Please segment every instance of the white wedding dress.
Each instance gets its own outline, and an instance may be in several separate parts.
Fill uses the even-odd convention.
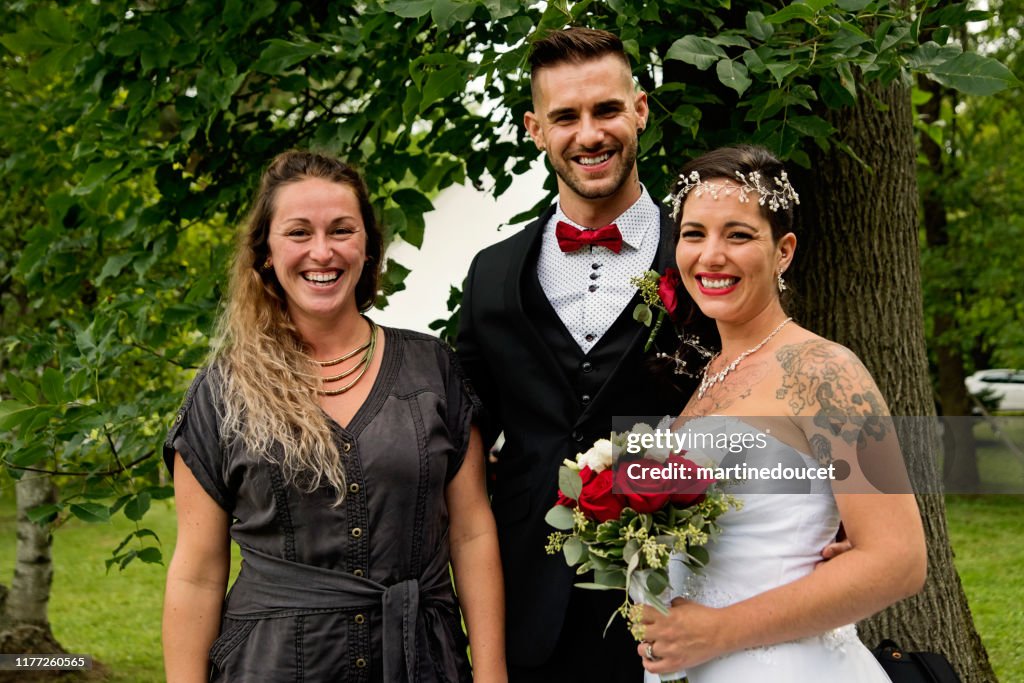
[[[823,548],[835,538],[841,519],[828,480],[782,484],[787,493],[763,493],[755,486],[730,486],[726,490],[744,503],[740,510],[729,510],[718,519],[723,533],[708,546],[710,563],[695,574],[674,558],[670,566],[672,597],[681,596],[711,607],[724,607],[811,574]],[[690,683],[795,683],[825,681],[829,683],[889,683],[889,679],[868,649],[859,640],[853,623],[809,638],[731,653],[685,671]],[[817,467],[817,462],[736,418],[715,416],[688,421],[687,429],[707,433],[736,433],[763,434],[767,446],[736,454],[724,450],[690,450],[686,456],[700,465],[726,465],[744,463],[753,466],[783,464]],[[655,683],[660,677],[647,673],[645,682]],[[780,489],[776,481],[768,485]],[[667,680],[680,676],[663,676]]]

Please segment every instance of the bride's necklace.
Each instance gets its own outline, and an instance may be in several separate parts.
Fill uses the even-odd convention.
[[[697,392],[698,399],[702,399],[707,391],[715,385],[721,382],[747,357],[757,351],[770,341],[785,325],[792,321],[792,317],[788,317],[783,321],[760,342],[753,347],[745,351],[735,358],[731,363],[718,373],[708,375],[708,370],[719,354],[716,354],[706,366],[699,386]]]
[[[344,393],[356,385],[370,367],[375,351],[377,335],[377,329],[375,323],[367,317],[370,328],[370,333],[368,341],[359,347],[335,359],[324,361],[313,360],[319,367],[330,367],[352,358],[362,352],[362,356],[354,366],[336,375],[323,377],[321,381],[325,384],[339,381],[350,376],[358,371],[357,375],[349,382],[337,388],[331,389],[319,389],[318,394],[328,396],[334,396]]]

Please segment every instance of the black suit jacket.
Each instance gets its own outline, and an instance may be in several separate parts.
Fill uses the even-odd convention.
[[[543,519],[556,500],[558,466],[612,431],[612,416],[677,414],[685,402],[683,393],[652,377],[643,348],[650,329],[632,320],[632,310],[640,299],[636,295],[599,344],[605,343],[608,335],[617,334],[616,347],[626,350],[619,356],[585,372],[600,372],[601,387],[591,396],[582,397],[571,379],[585,363],[574,362],[568,368],[566,354],[556,354],[544,337],[552,331],[539,329],[541,325],[561,324],[548,305],[547,312],[523,295],[530,278],[536,278],[536,264],[543,229],[554,210],[553,206],[536,221],[505,240],[481,251],[474,259],[465,283],[457,344],[458,357],[484,404],[483,433],[488,447],[502,430],[506,436],[493,484],[492,508],[497,522],[506,589],[507,653],[511,665],[536,667],[550,658],[558,640],[576,573],[560,555],[546,555],[545,548],[550,528]],[[653,268],[660,272],[674,264],[674,228],[666,212],[662,210],[661,237]],[[675,348],[670,324],[663,325],[662,348]]]

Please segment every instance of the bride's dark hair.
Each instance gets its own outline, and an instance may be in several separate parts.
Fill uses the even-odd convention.
[[[785,168],[781,161],[765,148],[753,145],[738,145],[716,149],[686,163],[681,170],[671,196],[679,208],[674,215],[675,227],[675,243],[678,244],[683,208],[688,197],[686,193],[687,180],[695,171],[703,182],[718,179],[736,179],[738,173],[749,178],[753,172],[759,174],[768,186],[775,187],[776,179],[785,179]],[[676,319],[677,328],[682,337],[675,357],[685,364],[685,372],[691,375],[700,371],[709,360],[698,351],[695,344],[713,353],[721,349],[721,340],[714,320],[705,315],[689,296],[681,296],[679,313]],[[793,230],[793,201],[772,209],[767,203],[759,204],[760,213],[770,224],[774,243]],[[791,285],[781,297],[784,310],[792,297]]]

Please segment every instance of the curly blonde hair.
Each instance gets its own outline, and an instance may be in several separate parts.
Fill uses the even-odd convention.
[[[268,237],[278,191],[284,186],[311,177],[348,185],[357,197],[366,234],[367,261],[354,291],[360,312],[372,307],[377,293],[382,249],[382,239],[363,179],[354,169],[334,157],[306,151],[287,151],[274,158],[264,173],[248,220],[239,232],[226,303],[212,341],[212,363],[222,372],[221,435],[228,443],[239,438],[249,451],[279,464],[286,480],[311,493],[325,483],[337,492],[335,505],[342,503],[346,481],[341,455],[334,441],[328,416],[320,407],[317,392],[322,381],[309,349],[288,313],[286,296],[272,269],[265,267],[269,254]]]

